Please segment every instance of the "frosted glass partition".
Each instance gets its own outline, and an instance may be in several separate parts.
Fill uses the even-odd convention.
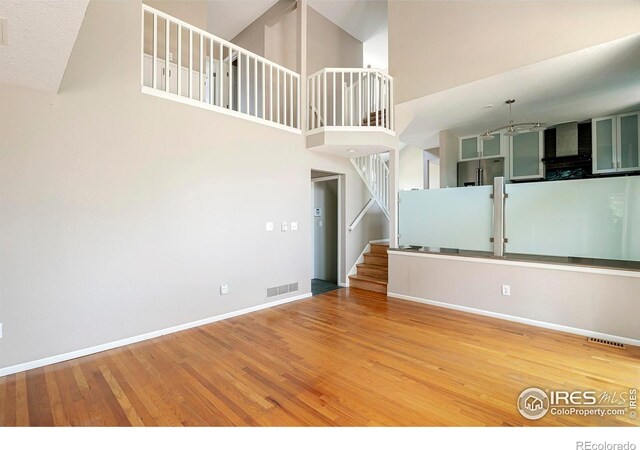
[[[493,186],[480,186],[442,189],[401,191],[399,195],[399,242],[401,246],[417,246],[447,248],[466,250],[489,251],[494,250],[490,241],[492,236],[493,204],[490,196],[493,191]]]
[[[505,207],[505,236],[508,240],[505,250],[509,253],[640,261],[640,176],[505,185],[508,198]]]

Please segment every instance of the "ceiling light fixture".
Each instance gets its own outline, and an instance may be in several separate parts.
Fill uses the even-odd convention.
[[[354,149],[348,149],[347,152],[351,153],[355,153],[357,151]]]
[[[523,132],[535,131],[533,132],[544,131],[546,128],[546,124],[539,122],[532,122],[514,123],[512,116],[512,104],[515,103],[515,99],[509,99],[505,101],[509,108],[509,122],[502,126],[491,130],[487,130],[479,136],[483,140],[490,140],[496,137],[493,134],[507,128],[507,132],[503,133],[507,136],[514,136]]]

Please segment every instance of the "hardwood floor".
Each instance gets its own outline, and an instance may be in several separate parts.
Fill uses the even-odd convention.
[[[341,289],[315,297],[79,359],[0,378],[0,426],[53,425],[134,426],[231,425],[419,425],[640,425],[638,419],[619,417],[546,416],[538,421],[526,421],[516,410],[516,398],[526,387],[619,391],[640,386],[640,348],[615,349],[588,343],[581,337],[390,298],[382,294],[354,289]]]

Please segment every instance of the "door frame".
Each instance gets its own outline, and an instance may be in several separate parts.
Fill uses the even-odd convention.
[[[346,282],[347,278],[347,274],[345,265],[346,257],[346,228],[345,219],[346,215],[345,206],[345,175],[336,173],[331,175],[311,179],[310,188],[310,203],[311,207],[309,212],[313,213],[314,195],[314,183],[333,180],[337,180],[337,225],[338,229],[337,238],[337,284],[342,287],[348,287]],[[315,258],[314,237],[314,228],[312,224],[310,236],[311,246],[311,255],[312,265]],[[313,264],[312,267],[312,274],[311,278],[313,278]]]

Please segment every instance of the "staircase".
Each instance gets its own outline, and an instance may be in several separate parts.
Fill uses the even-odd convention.
[[[350,159],[353,165],[367,187],[370,193],[379,205],[388,219],[389,217],[389,170],[387,165],[379,154],[374,154]]]
[[[384,243],[371,243],[369,252],[364,254],[364,262],[357,265],[357,274],[349,276],[349,287],[377,292],[387,294],[388,270],[388,257],[387,252],[388,248],[388,244]]]
[[[372,111],[368,117],[365,116],[362,120],[362,126],[384,126],[388,125],[384,122],[387,122],[388,118],[386,109],[382,110]]]

